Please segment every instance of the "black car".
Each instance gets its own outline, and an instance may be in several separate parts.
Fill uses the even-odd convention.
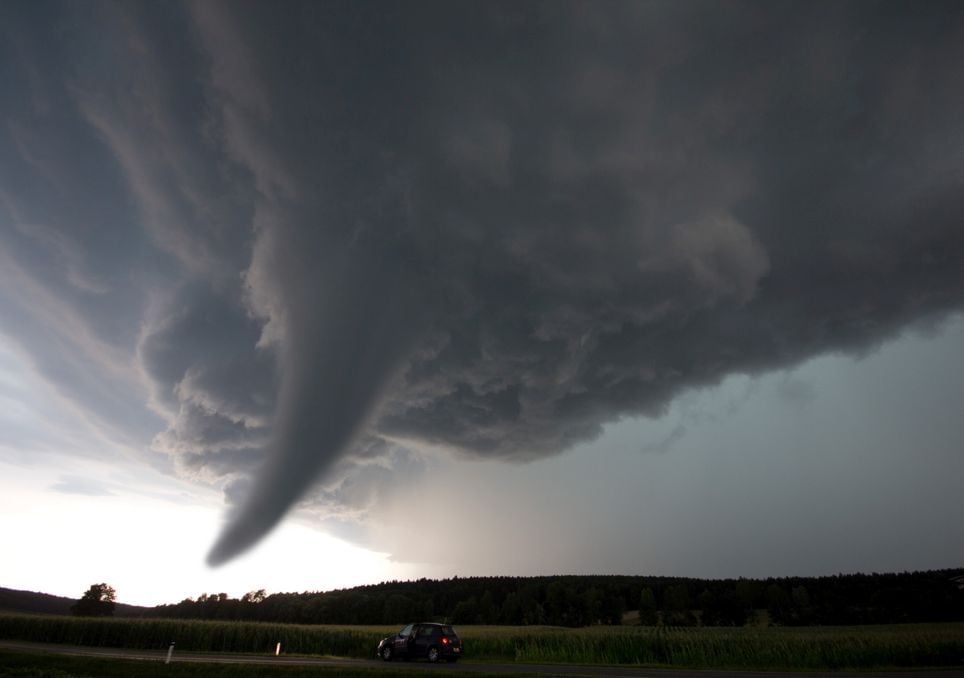
[[[414,623],[406,626],[396,634],[382,639],[377,647],[377,655],[387,662],[395,658],[411,659],[423,657],[434,663],[441,658],[449,662],[455,662],[462,656],[463,648],[461,640],[451,625],[435,623]]]

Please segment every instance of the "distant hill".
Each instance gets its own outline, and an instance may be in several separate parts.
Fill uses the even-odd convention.
[[[441,580],[394,581],[325,592],[279,593],[251,592],[236,600],[224,593],[204,594],[173,604],[145,607],[117,604],[114,616],[279,622],[309,624],[397,624],[416,619],[478,624],[582,626],[598,624],[614,624],[738,626],[764,624],[787,626],[877,624],[964,621],[964,567],[943,570],[822,576],[716,580],[642,575],[569,575],[522,577],[457,577]],[[0,588],[0,611],[68,615],[74,599],[41,593]]]
[[[0,611],[38,614],[67,615],[71,614],[71,607],[77,599],[36,592],[17,590],[0,587]],[[115,609],[115,616],[142,616],[149,608],[138,606],[117,603]]]

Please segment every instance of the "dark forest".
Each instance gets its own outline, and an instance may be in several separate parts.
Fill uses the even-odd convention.
[[[844,625],[960,621],[964,619],[964,569],[891,574],[854,574],[818,577],[707,580],[690,578],[633,576],[458,577],[442,580],[394,581],[330,592],[274,593],[255,591],[236,599],[219,592],[145,610],[145,616],[190,619],[249,620],[314,624],[392,624],[415,620],[435,620],[461,624],[554,625],[574,627],[591,625],[632,623],[673,626],[814,625]]]

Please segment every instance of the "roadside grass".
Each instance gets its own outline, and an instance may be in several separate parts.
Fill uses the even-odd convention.
[[[415,665],[395,668],[351,668],[308,666],[286,666],[173,662],[167,665],[160,661],[129,660],[44,654],[11,653],[0,651],[0,678],[129,678],[134,675],[140,678],[307,678],[317,676],[359,678],[409,678],[428,667]],[[430,674],[442,678],[452,678],[465,673],[433,666]],[[473,672],[472,676],[512,678],[513,674]],[[517,678],[523,674],[515,674]]]
[[[460,626],[456,628],[465,643],[465,657],[470,660],[533,663],[620,664],[656,667],[749,670],[854,670],[964,666],[964,623],[842,627],[747,627],[737,628],[591,627],[578,629],[541,626]],[[398,630],[396,626],[339,626],[181,620],[86,618],[0,614],[0,638],[61,644],[163,650],[174,640],[178,651],[199,651],[271,654],[280,641],[284,654],[360,658],[373,658],[378,639]]]

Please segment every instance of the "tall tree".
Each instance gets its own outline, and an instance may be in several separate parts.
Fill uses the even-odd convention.
[[[639,624],[646,626],[656,626],[659,622],[656,599],[652,589],[648,587],[642,589],[640,596],[639,607]]]
[[[115,608],[116,591],[113,587],[105,583],[98,583],[91,586],[75,604],[71,606],[71,610],[74,615],[91,617],[104,616],[112,616]]]
[[[664,595],[663,608],[663,623],[669,626],[692,626],[696,625],[696,619],[691,609],[689,593],[684,584],[667,587]]]

